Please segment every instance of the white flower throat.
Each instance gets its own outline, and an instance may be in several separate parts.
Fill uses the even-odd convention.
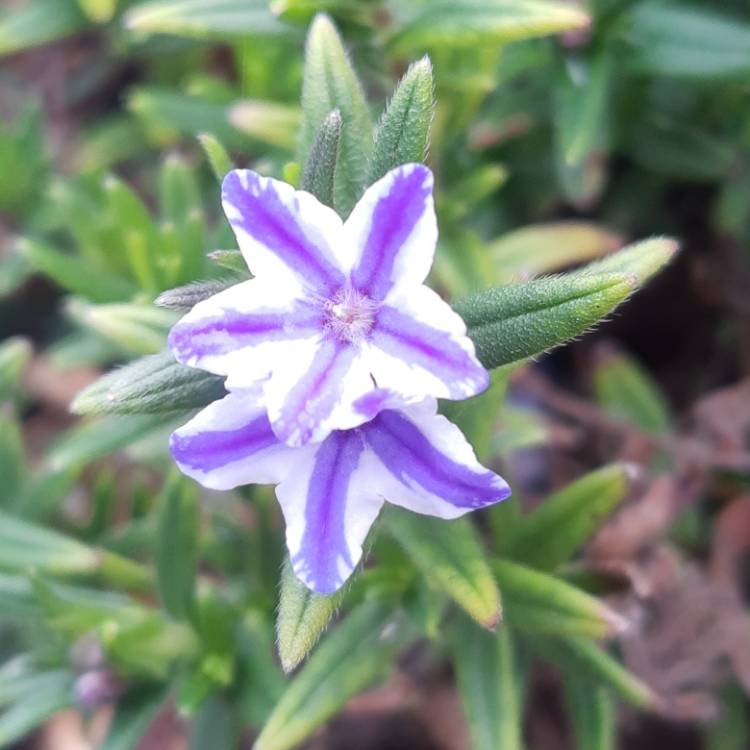
[[[325,301],[323,305],[325,318],[324,323],[327,330],[338,340],[356,343],[367,337],[373,326],[379,304],[355,289],[345,287],[340,290],[330,299]]]

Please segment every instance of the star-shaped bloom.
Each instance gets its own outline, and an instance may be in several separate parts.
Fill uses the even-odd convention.
[[[458,400],[480,393],[488,384],[488,374],[478,361],[464,323],[436,293],[423,284],[433,260],[437,237],[432,173],[423,165],[409,164],[394,169],[367,190],[346,222],[307,192],[248,170],[234,170],[225,177],[222,190],[224,209],[254,279],[236,285],[196,305],[171,331],[168,343],[179,362],[225,376],[229,392],[263,383],[263,399],[274,435],[292,447],[323,440],[332,431],[359,426],[365,419],[352,405],[376,389],[388,389],[408,405],[428,396]]]
[[[171,436],[171,452],[180,469],[206,487],[224,491],[248,483],[277,484],[276,492],[286,523],[286,540],[295,573],[311,590],[329,595],[343,585],[360,560],[364,541],[385,500],[415,512],[450,519],[508,498],[511,490],[501,477],[479,464],[473,450],[458,428],[437,412],[434,398],[402,410],[390,409],[394,396],[377,390],[353,405],[369,421],[355,429],[331,432],[324,441],[300,447],[290,447],[276,438],[257,389],[233,392],[205,408]]]

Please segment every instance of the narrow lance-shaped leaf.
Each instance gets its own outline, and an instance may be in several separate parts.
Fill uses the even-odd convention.
[[[619,236],[593,223],[580,221],[566,221],[526,226],[505,234],[490,242],[490,251],[499,282],[508,282],[563,269],[568,266],[591,260],[617,249],[623,243]]]
[[[334,203],[334,184],[339,152],[342,124],[341,113],[337,109],[329,113],[321,125],[313,143],[303,171],[300,183],[300,189],[311,193],[323,204],[333,207]]]
[[[552,495],[532,513],[517,520],[504,539],[500,539],[502,554],[512,557],[526,564],[546,570],[551,570],[564,563],[584,544],[605,518],[625,497],[636,469],[632,464],[617,463],[592,472]]]
[[[167,612],[177,619],[185,619],[190,613],[194,592],[197,561],[198,511],[196,488],[179,475],[174,474],[168,481],[160,498],[155,553],[158,586],[161,599]]]
[[[15,500],[18,492],[25,478],[25,459],[20,424],[11,409],[0,406],[0,476],[2,480],[0,487],[0,507],[9,507]]]
[[[572,672],[567,672],[564,677],[566,703],[573,726],[578,750],[616,750],[617,728],[615,718],[615,708],[612,696],[606,689],[598,686],[592,687],[591,683]]]
[[[265,143],[289,151],[293,150],[300,125],[301,115],[299,107],[291,105],[268,101],[254,100],[246,100],[237,103],[230,108],[228,115],[229,122],[238,130]]]
[[[277,618],[277,634],[279,654],[284,671],[289,672],[298,666],[315,644],[340,604],[344,594],[340,591],[330,596],[313,593],[294,576],[289,559],[284,564],[281,575],[280,596]]]
[[[628,64],[640,71],[653,74],[677,76],[688,78],[744,80],[750,70],[750,25],[740,19],[714,10],[710,4],[707,8],[693,7],[675,2],[656,2],[652,1],[635,4],[624,27],[627,31],[627,42],[632,46],[627,58]],[[714,4],[717,11],[723,6]]]
[[[70,407],[77,414],[111,413],[116,414],[159,414],[199,408],[222,397],[225,391],[222,378],[206,372],[187,367],[176,362],[169,351],[141,358],[104,376],[80,393]]]
[[[507,626],[500,627],[497,633],[489,633],[479,630],[475,623],[466,618],[459,618],[452,631],[453,657],[459,691],[466,716],[473,750],[521,750],[523,681],[519,678],[516,650],[512,634]]]
[[[228,278],[194,282],[162,292],[153,302],[157,306],[180,311],[187,311],[200,302],[238,283],[241,278]]]
[[[362,88],[350,63],[339,36],[332,22],[326,15],[320,14],[313,21],[307,38],[302,98],[303,117],[300,135],[299,163],[306,164],[319,128],[330,112],[339,109],[342,120],[339,155],[335,178],[334,203],[337,211],[343,216],[347,216],[365,187],[369,157],[372,149],[372,125]]]
[[[32,352],[32,346],[27,339],[20,337],[13,337],[7,339],[0,344],[0,402],[11,398],[19,387],[23,373],[31,358]]]
[[[210,3],[193,0],[155,0],[138,4],[130,9],[123,20],[129,30],[140,32],[173,34],[188,37],[207,38],[233,38],[249,34],[262,35],[288,32],[288,28],[269,10],[269,3],[265,0],[214,0]]]
[[[621,632],[627,627],[627,621],[603,602],[562,580],[507,560],[498,560],[493,563],[493,571],[503,594],[506,620],[519,631],[576,634],[600,638]]]
[[[387,673],[396,654],[409,635],[404,619],[388,602],[368,601],[354,611],[329,635],[290,684],[269,718],[254,746],[254,750],[290,750],[307,737],[344,705],[349,699]]]
[[[662,702],[650,687],[623,666],[605,650],[587,638],[579,636],[564,636],[557,638],[537,637],[526,637],[532,649],[541,656],[558,665],[564,673],[578,674],[603,687],[607,688],[635,706],[652,710],[659,708]]]
[[[666,239],[654,239],[638,243],[603,260],[592,263],[580,270],[563,275],[534,280],[524,284],[510,285],[481,292],[459,301],[454,307],[465,320],[481,361],[489,369],[527,357],[539,354],[585,331],[608,314],[672,258],[678,247],[674,242]]]
[[[33,239],[22,238],[16,244],[17,250],[34,270],[45,275],[69,292],[82,295],[93,302],[109,302],[127,300],[137,291],[137,287],[130,281],[95,265],[91,260],[64,253],[56,248]]]
[[[239,250],[215,250],[208,253],[207,256],[211,261],[222,267],[243,275],[249,277],[249,270],[242,254]]]
[[[220,184],[226,174],[234,168],[232,161],[225,148],[218,138],[209,133],[201,133],[197,137],[200,144],[203,149],[213,172]]]
[[[445,48],[472,48],[482,44],[495,44],[537,37],[587,27],[590,18],[581,10],[566,3],[547,0],[453,0],[433,0],[420,6],[414,16],[392,39],[393,46],[399,51],[430,46]]]
[[[372,184],[390,170],[402,164],[414,162],[422,162],[426,157],[429,145],[430,128],[434,112],[433,83],[432,64],[426,55],[419,61],[412,64],[398,85],[376,129],[374,148],[369,169],[368,184]]]
[[[650,433],[662,434],[669,430],[671,419],[668,405],[664,395],[648,374],[635,360],[621,352],[611,348],[599,350],[593,373],[593,382],[596,399],[603,408],[615,417],[630,423]]]
[[[22,697],[8,709],[0,715],[0,746],[9,747],[47,719],[53,714],[74,704],[73,684],[74,676],[71,672],[55,671],[39,677],[46,678],[38,682],[30,692]]]
[[[105,580],[136,588],[149,588],[151,581],[151,574],[139,564],[106,550],[90,547],[55,531],[23,521],[2,512],[0,516],[0,569],[22,573],[32,570],[36,570],[62,576],[80,574],[96,574]]]
[[[177,316],[172,311],[155,308],[151,305],[118,303],[96,305],[90,304],[78,298],[68,300],[65,310],[68,315],[81,325],[103,336],[118,346],[135,354],[152,354],[163,348],[168,331],[177,320]]]
[[[383,514],[384,522],[390,534],[396,539],[431,585],[449,596],[484,627],[493,629],[500,620],[502,612],[500,594],[480,541],[473,527],[466,518],[452,521],[420,516],[390,505]]]

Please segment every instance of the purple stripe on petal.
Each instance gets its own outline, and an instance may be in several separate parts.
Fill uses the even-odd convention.
[[[227,212],[230,223],[235,230],[242,230],[256,242],[262,244],[298,276],[321,292],[332,293],[343,285],[344,277],[341,271],[327,256],[326,248],[321,246],[300,223],[296,196],[287,203],[277,190],[275,181],[265,178],[249,170],[233,170],[225,176],[222,186],[222,197],[225,207],[233,208]]]
[[[475,357],[458,343],[445,331],[433,328],[390,306],[382,306],[379,311],[370,338],[371,343],[389,355],[428,371],[445,383],[453,398],[464,398],[485,389],[489,382],[488,374]]]
[[[311,588],[320,593],[327,594],[337,590],[356,564],[351,558],[346,537],[346,516],[348,493],[352,476],[358,465],[364,446],[360,433],[356,430],[333,432],[321,445],[316,455],[314,467],[309,482],[305,507],[305,529],[299,549],[292,559],[295,568]]]
[[[360,428],[368,445],[388,470],[406,487],[411,488],[415,485],[427,492],[458,508],[477,509],[504,499],[511,493],[504,484],[499,488],[497,475],[487,470],[477,471],[456,461],[434,446],[415,424],[397,411],[389,410],[382,412],[371,422]]]
[[[236,350],[269,342],[308,337],[320,330],[323,324],[320,311],[313,306],[299,301],[289,311],[243,312],[227,308],[217,315],[178,322],[171,330],[168,340],[169,348],[182,363],[206,356],[225,354]]]
[[[333,339],[325,339],[321,344],[311,365],[286,395],[279,416],[273,419],[273,428],[280,440],[291,445],[304,445],[312,439],[321,422],[331,415],[342,396],[342,383],[347,376],[358,353],[358,349],[351,344]]]
[[[278,441],[272,431],[267,416],[264,414],[255,418],[247,424],[235,429],[208,431],[182,435],[179,430],[171,435],[170,450],[175,460],[183,465],[202,472],[208,472],[242,460],[263,450],[278,445]]]
[[[430,170],[420,165],[410,165],[391,173],[393,177],[388,192],[381,196],[374,207],[368,235],[358,265],[352,272],[351,280],[355,288],[372,299],[380,301],[385,298],[393,285],[394,268],[399,253],[426,210],[431,210],[428,204],[432,194],[432,176]]]

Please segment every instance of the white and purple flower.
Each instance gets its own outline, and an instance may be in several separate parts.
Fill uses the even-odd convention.
[[[415,512],[450,519],[505,499],[511,492],[503,478],[479,465],[473,450],[458,428],[437,412],[434,398],[399,411],[392,408],[393,396],[378,390],[353,405],[365,423],[354,429],[332,431],[322,442],[293,448],[278,440],[272,429],[258,388],[235,391],[205,408],[171,436],[171,451],[180,469],[206,487],[225,490],[249,483],[278,484],[276,491],[286,522],[286,540],[296,576],[312,590],[328,595],[342,586],[360,560],[365,539],[385,500]]]
[[[423,284],[433,260],[437,237],[432,173],[423,165],[409,164],[394,169],[367,190],[346,222],[308,193],[248,170],[233,170],[223,182],[223,206],[253,277],[198,304],[172,330],[168,344],[179,362],[225,376],[227,389],[233,393],[262,382],[264,404],[274,436],[291,447],[320,442],[334,431],[357,427],[368,418],[353,405],[382,388],[396,395],[404,406],[430,397],[464,399],[487,388],[488,374],[478,361],[464,323],[436,293]]]

